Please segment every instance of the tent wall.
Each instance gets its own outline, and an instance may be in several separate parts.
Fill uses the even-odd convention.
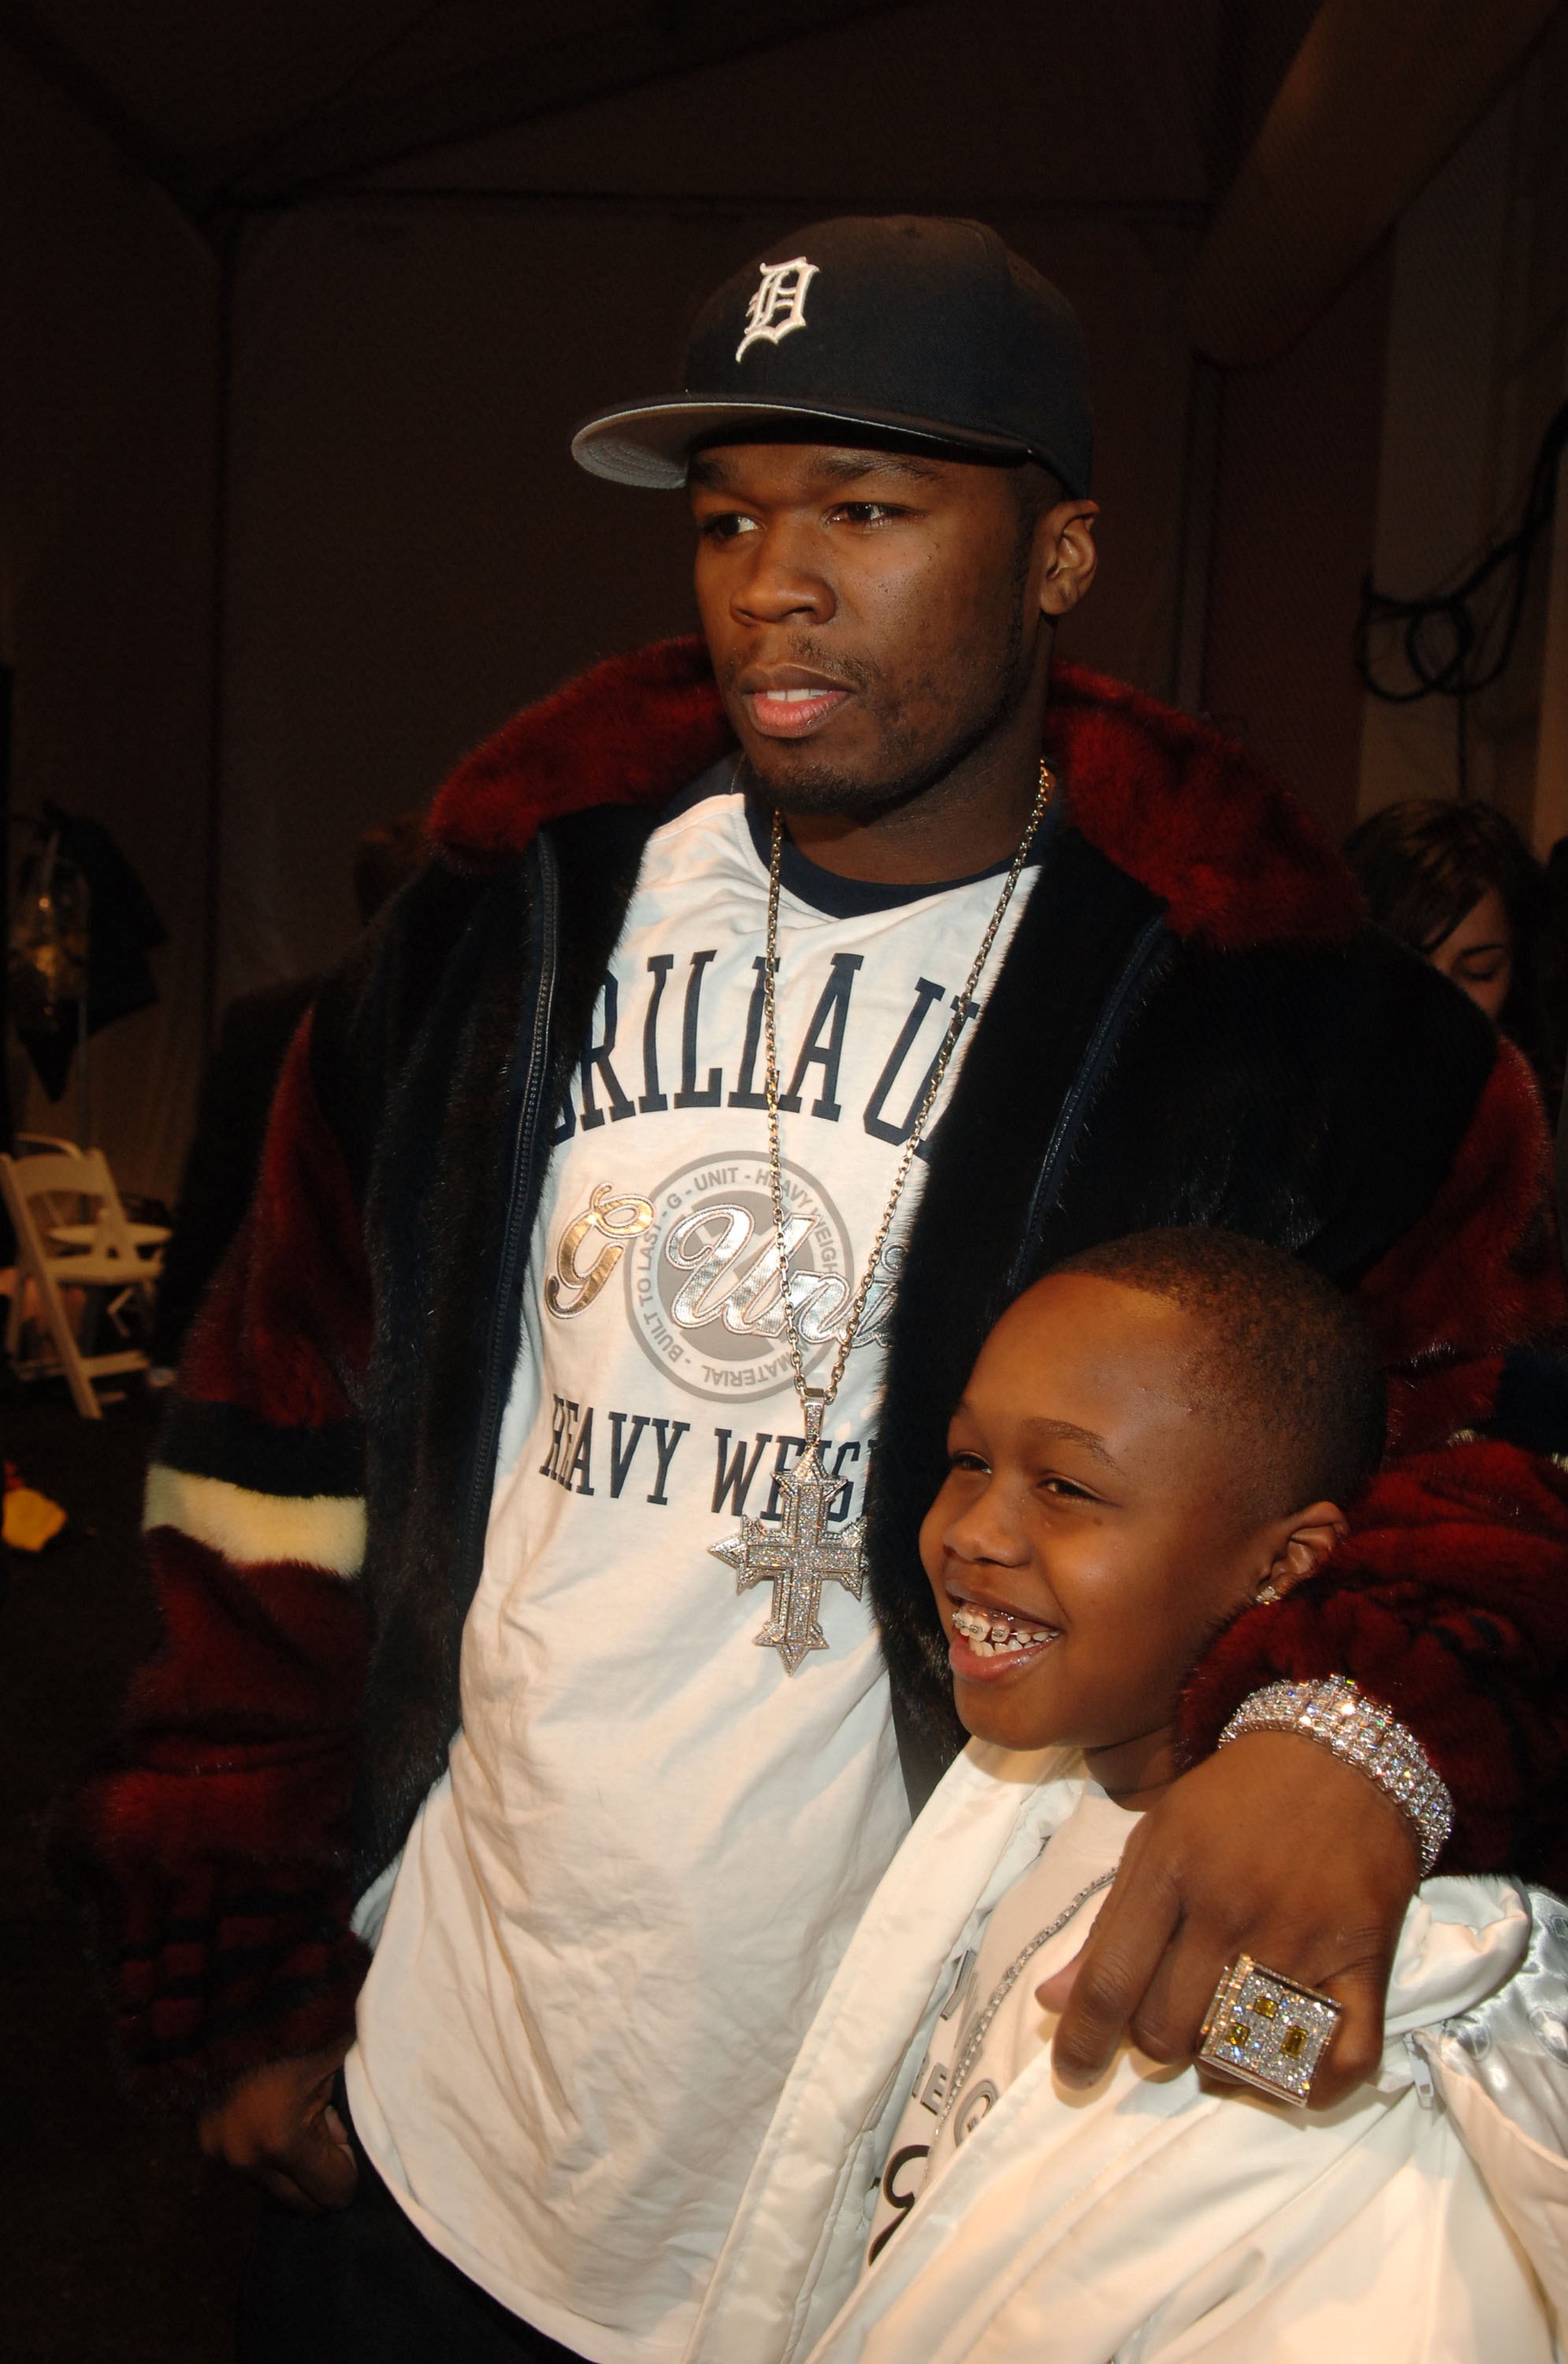
[[[1378,478],[1379,427],[1391,278],[1385,249],[1379,251],[1294,348],[1272,364],[1229,374],[1223,388],[1203,701],[1206,709],[1295,787],[1337,840],[1355,819],[1363,703],[1351,659],[1351,634],[1371,541]]]
[[[91,1052],[93,1130],[110,1154],[122,1188],[162,1192],[172,1187],[188,1124],[200,1052],[207,759],[215,276],[210,252],[164,197],[136,177],[72,108],[0,48],[0,658],[16,667],[14,809],[28,813],[47,798],[99,819],[114,832],[145,882],[172,937],[157,959],[162,1002],[105,1032]],[[73,1091],[52,1110],[34,1086],[24,1105],[28,1122],[70,1134],[77,1118]]]

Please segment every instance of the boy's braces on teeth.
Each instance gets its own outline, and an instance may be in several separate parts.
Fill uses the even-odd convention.
[[[1018,1625],[1009,1613],[992,1613],[966,1604],[955,1609],[953,1620],[955,1630],[962,1634],[978,1656],[987,1656],[1015,1653],[1055,1640],[1056,1628]]]

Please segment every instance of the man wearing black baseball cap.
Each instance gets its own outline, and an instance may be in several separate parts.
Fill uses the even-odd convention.
[[[1193,1768],[1140,1828],[1056,2036],[1061,2073],[1092,2080],[1127,2028],[1158,2058],[1189,2053],[1218,1979],[1241,1952],[1344,2006],[1315,2098],[1333,2100],[1377,2059],[1389,1952],[1420,1862],[1552,1874],[1564,1745],[1551,1694],[1568,1622],[1538,1562],[1562,1548],[1559,1500],[1507,1437],[1507,1351],[1562,1321],[1529,1083],[1445,981],[1366,934],[1344,869],[1282,791],[1204,725],[1051,659],[1052,630],[1094,579],[1090,416],[1083,340],[1064,299],[979,224],[899,219],[818,224],[772,247],[705,307],[679,393],[600,413],[573,446],[598,474],[688,494],[703,634],[612,661],[517,719],[459,768],[435,808],[436,859],[326,991],[283,1079],[259,1199],[190,1352],[149,1491],[150,1541],[170,1606],[170,1649],[139,1680],[120,1759],[80,1800],[72,1830],[119,1946],[124,2039],[138,2076],[201,2112],[205,2141],[303,2213],[268,2221],[247,2298],[243,2358],[578,2356],[608,2364],[680,2358],[774,2100],[866,1897],[960,1740],[917,1543],[963,1378],[997,1310],[1064,1254],[1126,1232],[1196,1221],[1282,1243],[1363,1295],[1391,1362],[1398,1452],[1328,1575],[1248,1611],[1213,1643],[1186,1702]],[[1040,1503],[1089,1537],[1118,1500],[1064,1478],[1041,1438]],[[998,1650],[1040,1645],[1013,1632],[1003,1554],[978,1584]]]
[[[1088,363],[1080,325],[1062,295],[980,223],[914,218],[827,222],[800,236],[801,251],[782,262],[753,263],[727,282],[703,307],[689,342],[683,392],[670,397],[618,406],[590,419],[573,439],[573,455],[590,472],[628,484],[677,489],[685,484],[690,453],[706,443],[767,442],[781,426],[836,444],[868,429],[955,456],[1009,464],[1035,461],[1076,496],[1088,493],[1093,445]]]

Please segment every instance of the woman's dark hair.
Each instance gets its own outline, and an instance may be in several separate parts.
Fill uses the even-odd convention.
[[[1544,1000],[1541,962],[1548,915],[1545,874],[1512,823],[1496,808],[1485,803],[1409,798],[1384,808],[1359,824],[1345,840],[1344,850],[1375,924],[1424,957],[1435,950],[1481,898],[1495,888],[1503,901],[1512,937],[1514,978],[1499,1024],[1529,1057],[1549,1093],[1561,1086],[1562,1048]]]

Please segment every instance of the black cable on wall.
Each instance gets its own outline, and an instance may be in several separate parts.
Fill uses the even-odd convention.
[[[1568,401],[1563,401],[1549,422],[1538,449],[1518,522],[1511,531],[1493,541],[1462,580],[1452,586],[1407,600],[1378,590],[1369,571],[1364,578],[1351,647],[1356,672],[1369,693],[1385,703],[1406,705],[1440,695],[1455,702],[1457,785],[1461,798],[1468,797],[1467,701],[1499,679],[1512,659],[1520,627],[1535,551],[1554,514],[1561,457],[1568,444]],[[1391,680],[1385,668],[1391,632],[1396,663],[1403,665],[1404,681]]]

